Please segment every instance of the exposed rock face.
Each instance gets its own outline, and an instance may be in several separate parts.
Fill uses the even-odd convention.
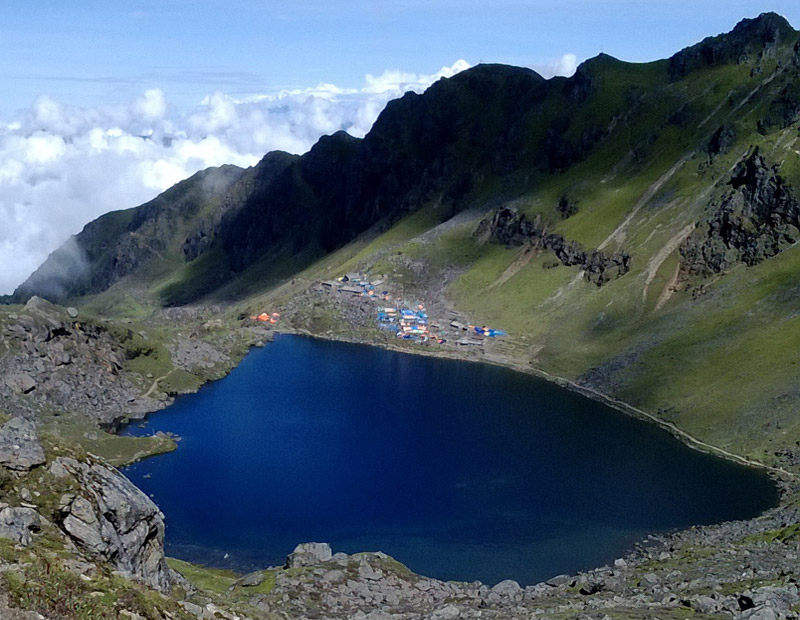
[[[266,580],[266,575],[264,571],[256,571],[245,575],[241,578],[235,582],[235,585],[245,587],[256,587],[262,584]]]
[[[537,229],[540,225],[538,221],[535,223],[528,220],[524,214],[520,215],[516,209],[504,207],[497,210],[490,218],[481,221],[475,234],[482,235],[485,231],[491,239],[508,246],[520,246],[526,244],[536,234]]]
[[[743,612],[735,617],[740,619],[757,620],[769,618],[787,618],[793,615],[792,611],[800,602],[796,586],[792,588],[786,588],[771,586],[764,586],[742,595],[738,596],[738,604]]]
[[[721,154],[727,153],[734,142],[736,137],[735,129],[732,126],[724,125],[719,127],[709,139],[706,145],[705,149],[711,159]]]
[[[44,520],[35,509],[24,507],[10,507],[5,504],[0,504],[0,538],[9,539],[23,546],[28,546],[32,541],[32,535],[40,531],[42,527]]]
[[[774,56],[780,44],[795,37],[796,33],[786,19],[775,13],[764,13],[756,18],[741,20],[731,33],[708,38],[672,56],[669,60],[668,70],[671,77],[680,78],[698,69],[730,63],[742,64],[749,61],[755,63],[766,57]]]
[[[122,372],[126,356],[125,335],[113,335],[102,324],[75,320],[66,309],[54,305],[38,297],[32,297],[21,312],[9,316],[1,337],[8,352],[0,358],[0,396],[4,411],[13,416],[29,417],[48,407],[57,407],[62,410],[85,412],[101,423],[110,424],[124,415],[132,417],[141,416],[162,406],[156,399],[141,397],[141,392]]]
[[[524,214],[520,215],[516,209],[504,207],[497,210],[487,223],[485,219],[479,226],[478,234],[488,227],[488,234],[492,239],[509,246],[530,245],[538,249],[552,250],[564,266],[579,266],[584,270],[586,279],[600,286],[627,273],[630,268],[630,255],[625,252],[616,252],[610,255],[600,250],[586,251],[579,243],[565,239],[562,235],[549,234],[538,218],[535,222],[528,221]]]
[[[75,478],[87,496],[69,494],[62,497],[60,509],[63,516],[61,526],[79,547],[91,555],[109,562],[118,570],[128,573],[160,591],[168,591],[170,587],[169,573],[163,553],[164,528],[163,515],[151,500],[116,470],[99,464],[86,464],[70,458],[57,458],[56,468]]]
[[[754,265],[783,251],[800,239],[800,206],[791,189],[779,175],[776,168],[769,166],[757,148],[736,166],[729,182],[732,189],[719,203],[711,203],[712,212],[685,241],[680,249],[683,260],[682,269],[685,275],[708,275],[721,272],[738,263]]]
[[[8,387],[17,394],[27,394],[36,388],[36,383],[32,377],[28,373],[22,372],[11,372],[5,377],[4,381],[7,387]]]
[[[796,79],[785,86],[771,103],[764,118],[760,120],[757,127],[760,133],[764,134],[774,128],[784,129],[792,125],[800,119],[800,85]]]
[[[521,588],[519,584],[514,580],[509,579],[500,582],[492,587],[492,591],[502,596],[507,595],[515,595],[521,592]]]
[[[39,441],[34,422],[16,416],[0,427],[0,464],[12,470],[26,471],[45,462],[45,454]]]

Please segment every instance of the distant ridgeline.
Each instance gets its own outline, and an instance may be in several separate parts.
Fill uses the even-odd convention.
[[[668,165],[700,156],[703,185],[729,183],[734,193],[723,199],[709,193],[704,212],[689,213],[699,227],[681,248],[685,278],[720,272],[737,261],[751,262],[773,255],[797,239],[797,205],[791,185],[772,167],[782,163],[767,147],[744,158],[733,177],[714,162],[731,150],[772,137],[797,122],[800,111],[800,57],[797,32],[779,15],[767,14],[740,23],[730,33],[706,39],[666,60],[642,64],[626,63],[602,54],[583,63],[572,78],[545,79],[528,69],[498,65],[480,65],[432,85],[424,94],[409,93],[388,104],[365,139],[356,139],[342,131],[323,137],[302,157],[274,151],[249,170],[228,166],[201,171],[138,208],[109,213],[95,220],[53,254],[12,296],[19,303],[37,294],[53,301],[102,292],[123,279],[150,292],[161,305],[181,304],[231,293],[231,283],[250,269],[258,273],[265,287],[289,276],[368,231],[379,233],[410,212],[436,203],[441,221],[469,207],[484,207],[532,196],[580,166],[589,173],[571,189],[588,197],[616,174],[629,176],[633,184],[672,157]],[[521,235],[542,249],[553,251],[564,266],[578,266],[598,285],[627,273],[635,262],[650,260],[621,237],[606,246],[591,242],[592,231],[584,227],[580,239],[571,239],[556,229],[566,215],[576,220],[595,209],[589,198],[577,212],[572,203],[553,200],[539,215],[539,228]],[[616,225],[646,205],[621,194],[617,205],[606,209],[605,220]],[[657,226],[687,225],[687,212]],[[755,120],[744,127],[736,119],[755,110]],[[506,210],[494,219],[511,222]],[[494,235],[504,243],[503,232],[495,225]],[[509,239],[518,245],[519,233]]]

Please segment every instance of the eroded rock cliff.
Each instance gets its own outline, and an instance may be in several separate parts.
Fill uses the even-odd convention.
[[[681,246],[682,270],[685,276],[697,275],[704,276],[722,272],[738,263],[753,265],[778,254],[800,240],[800,205],[792,189],[778,173],[777,168],[768,164],[758,148],[754,149],[737,164],[728,183],[731,189],[720,200],[710,204],[708,216],[698,224],[696,229]]]
[[[600,286],[627,273],[630,269],[631,255],[624,251],[609,253],[596,249],[586,250],[578,242],[565,239],[562,235],[550,233],[539,217],[534,221],[529,220],[515,209],[507,207],[501,207],[489,219],[482,221],[478,228],[477,235],[487,235],[495,241],[510,246],[528,245],[535,249],[552,251],[564,266],[579,266],[583,271],[586,280]]]

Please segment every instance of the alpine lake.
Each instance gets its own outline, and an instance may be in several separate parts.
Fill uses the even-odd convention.
[[[182,437],[177,450],[127,467],[124,473],[155,500],[167,518],[167,555],[207,565],[248,571],[281,564],[299,542],[330,542],[334,552],[384,551],[418,573],[445,580],[482,581],[490,585],[510,577],[523,585],[611,562],[648,534],[754,516],[778,503],[777,488],[765,474],[688,448],[663,430],[533,376],[494,366],[404,354],[371,347],[280,334],[273,343],[249,353],[228,377],[209,384],[123,431],[130,436],[170,431]]]

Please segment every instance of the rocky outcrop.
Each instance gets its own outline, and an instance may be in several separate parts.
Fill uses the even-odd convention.
[[[800,603],[800,598],[797,587],[789,588],[784,588],[772,586],[764,586],[738,596],[737,601],[742,611],[736,616],[737,620],[765,620],[769,618],[779,619],[792,617],[796,608]]]
[[[61,527],[82,551],[90,556],[110,563],[118,570],[161,591],[168,591],[170,587],[169,573],[163,552],[164,528],[163,515],[151,500],[115,469],[104,465],[83,463],[71,458],[60,457],[54,461],[53,472],[72,477],[78,484],[81,492],[64,494],[60,501]]]
[[[158,400],[141,397],[141,391],[126,376],[123,369],[129,353],[125,340],[129,336],[110,331],[102,322],[79,321],[66,310],[37,297],[32,297],[21,311],[6,314],[1,336],[7,353],[0,358],[0,396],[5,412],[13,416],[30,417],[38,412],[53,408],[87,414],[102,424],[110,425],[122,416],[139,417],[162,406]]]
[[[730,33],[707,38],[695,45],[685,49],[671,57],[668,64],[668,73],[674,80],[698,70],[730,63],[741,64],[751,62],[757,67],[759,62],[764,58],[774,57],[780,45],[795,40],[797,33],[785,18],[775,13],[763,13],[755,19],[742,19]]]
[[[39,442],[35,424],[33,422],[20,417],[14,417],[0,427],[0,465],[13,470],[26,471],[45,462],[45,455],[42,447]]]
[[[759,120],[757,127],[760,133],[765,134],[774,128],[785,129],[800,120],[800,84],[796,78],[788,83],[771,102],[766,114],[763,118]],[[800,66],[795,75],[800,77]]]
[[[680,247],[683,277],[698,275],[703,276],[719,273],[739,263],[754,265],[781,252],[800,240],[800,205],[792,190],[778,173],[777,168],[769,165],[756,147],[750,154],[737,164],[728,183],[732,189],[720,200],[710,206],[710,213]]]
[[[562,219],[567,219],[576,214],[579,210],[577,203],[567,197],[566,195],[561,195],[557,204],[557,211]]]
[[[36,382],[28,373],[22,372],[10,372],[5,376],[4,381],[5,385],[17,394],[27,394],[36,388]]]
[[[294,550],[287,558],[286,568],[296,568],[314,565],[331,560],[332,556],[331,546],[327,543],[322,543],[311,542],[298,544]]]
[[[173,365],[177,368],[189,372],[199,369],[210,369],[220,365],[230,365],[232,362],[230,357],[207,342],[197,339],[182,338],[170,344],[169,349]]]
[[[580,266],[584,273],[586,280],[600,286],[627,273],[630,269],[631,256],[626,252],[616,252],[609,254],[595,249],[587,251],[579,243],[565,239],[562,235],[548,233],[546,226],[542,224],[539,217],[533,223],[513,208],[501,207],[490,218],[481,222],[476,232],[477,236],[488,235],[491,239],[509,246],[519,246],[528,245],[534,248],[552,251],[564,266]]]
[[[797,550],[796,539],[766,543],[757,532],[767,533],[799,519],[797,508],[786,507],[776,509],[755,520],[698,528],[670,535],[650,536],[625,557],[614,560],[612,564],[573,575],[558,575],[542,583],[524,586],[509,578],[493,585],[476,582],[446,582],[417,575],[384,553],[331,554],[329,545],[317,543],[299,544],[284,568],[269,569],[247,576],[230,586],[235,595],[248,597],[249,605],[268,614],[277,614],[291,618],[379,618],[385,620],[480,618],[495,619],[543,617],[595,618],[608,617],[682,617],[690,615],[748,619],[792,619],[800,599],[793,563]],[[254,593],[253,586],[263,583],[269,574],[275,585],[268,593]],[[295,565],[291,558],[299,553],[311,561]],[[199,618],[203,609],[194,609]],[[324,554],[313,558],[317,550]]]
[[[705,150],[709,156],[709,160],[712,160],[719,155],[727,153],[737,137],[734,126],[724,125],[718,128],[712,135],[707,142],[705,146]]]

